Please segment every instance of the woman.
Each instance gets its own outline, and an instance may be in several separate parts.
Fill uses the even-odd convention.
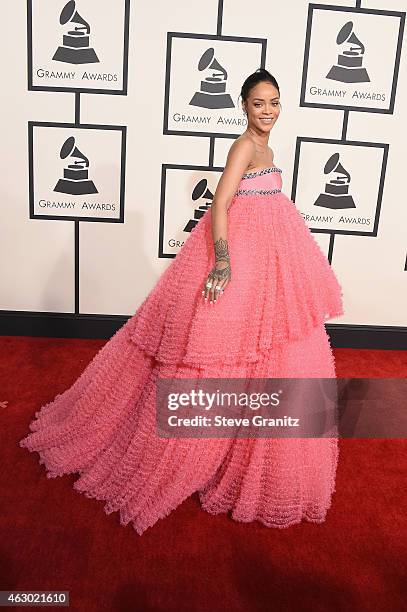
[[[107,342],[70,388],[40,409],[20,445],[38,452],[50,478],[74,471],[81,474],[73,487],[88,496],[105,501],[105,513],[119,511],[121,525],[131,523],[139,535],[196,491],[203,509],[211,513],[231,512],[231,518],[245,522],[257,520],[270,527],[287,527],[303,520],[324,522],[334,488],[338,454],[337,439],[320,437],[291,439],[263,437],[164,438],[156,434],[156,391],[158,379],[206,378],[335,377],[334,361],[323,321],[343,313],[341,288],[329,264],[293,202],[282,193],[281,169],[274,165],[274,155],[268,144],[270,132],[280,115],[280,92],[276,80],[267,70],[259,69],[245,80],[240,92],[249,127],[232,145],[210,209],[203,215],[178,253],[134,315]]]

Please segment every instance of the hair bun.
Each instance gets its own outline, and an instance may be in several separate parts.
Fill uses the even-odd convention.
[[[278,84],[275,78],[267,69],[263,67],[258,67],[256,71],[249,75],[245,80],[242,86],[240,96],[244,102],[247,98],[251,89],[261,81],[265,81],[269,82],[275,87],[280,95],[280,92]]]

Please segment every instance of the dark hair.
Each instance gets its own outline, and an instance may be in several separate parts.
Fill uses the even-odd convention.
[[[249,95],[252,88],[260,82],[266,81],[271,83],[277,89],[279,94],[280,94],[279,86],[275,78],[267,69],[263,68],[259,68],[247,77],[244,82],[242,86],[240,95],[243,101],[247,101]]]

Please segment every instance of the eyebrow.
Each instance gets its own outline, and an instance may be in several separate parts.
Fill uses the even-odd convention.
[[[262,98],[256,98],[258,97],[254,98],[254,100],[258,100],[263,101],[265,100]],[[276,97],[272,98],[272,100],[278,100],[279,98],[280,97]]]

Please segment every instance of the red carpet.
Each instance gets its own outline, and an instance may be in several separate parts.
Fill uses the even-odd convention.
[[[2,467],[0,481],[1,590],[70,590],[70,610],[97,611],[233,611],[328,611],[405,610],[407,562],[407,508],[405,490],[407,444],[405,440],[341,440],[336,489],[326,523],[319,525],[303,523],[284,530],[268,529],[259,523],[239,524],[224,515],[212,516],[201,510],[196,494],[192,496],[167,517],[139,536],[131,526],[120,527],[117,513],[105,515],[102,502],[84,497],[72,488],[76,474],[48,480],[36,457],[18,446],[36,410],[71,384],[105,341],[37,338],[31,337],[0,337],[0,419]],[[337,349],[335,355],[338,377],[407,377],[407,352]]]

